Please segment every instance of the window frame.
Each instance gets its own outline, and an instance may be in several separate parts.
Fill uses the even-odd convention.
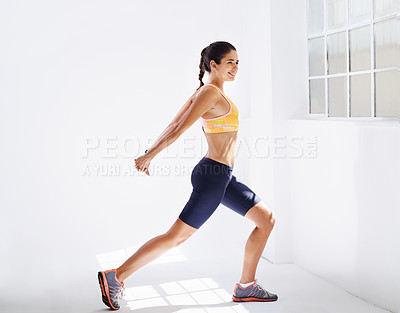
[[[323,0],[324,28],[323,32],[313,34],[309,34],[309,0],[307,0],[307,22],[307,75],[308,79],[307,84],[308,85],[307,92],[308,105],[307,116],[308,119],[324,119],[347,120],[400,120],[400,117],[376,117],[376,100],[375,95],[376,91],[375,78],[376,73],[390,71],[400,71],[400,67],[395,66],[375,69],[375,24],[381,22],[393,19],[400,19],[400,12],[391,13],[391,14],[375,18],[374,13],[374,0],[369,0],[371,9],[369,19],[363,22],[354,23],[350,25],[349,20],[350,0],[344,0],[346,9],[345,16],[346,25],[332,30],[328,30],[328,23],[327,0]],[[349,32],[354,29],[360,28],[366,26],[370,26],[370,47],[371,51],[370,56],[370,69],[366,70],[350,72],[350,41]],[[351,116],[350,99],[351,92],[350,87],[350,77],[354,75],[361,75],[364,74],[370,74],[371,84],[371,116],[367,117],[357,117]],[[345,31],[346,41],[346,73],[328,74],[328,51],[327,40],[329,35],[340,33]],[[329,116],[329,106],[328,79],[335,77],[346,77],[347,84],[346,105],[346,117],[339,117]],[[310,76],[310,61],[309,40],[323,37],[324,47],[324,75],[314,76]],[[311,113],[311,99],[310,82],[314,79],[324,79],[325,94],[324,113]]]

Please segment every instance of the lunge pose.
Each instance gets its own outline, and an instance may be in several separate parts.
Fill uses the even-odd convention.
[[[255,226],[249,237],[245,247],[244,261],[240,281],[234,286],[232,301],[276,301],[278,296],[264,289],[256,279],[256,268],[269,236],[274,226],[275,220],[272,213],[261,198],[232,174],[233,169],[239,122],[239,112],[237,107],[225,94],[223,90],[224,81],[233,81],[238,71],[238,56],[235,47],[226,41],[217,41],[202,50],[201,55],[199,80],[200,86],[188,100],[170,123],[153,144],[144,154],[135,159],[136,169],[150,175],[148,170],[151,160],[164,149],[175,141],[195,122],[199,119],[208,144],[208,152],[197,164],[193,169],[191,175],[191,181],[193,188],[191,195],[176,221],[167,232],[148,241],[142,246],[118,268],[98,272],[98,278],[102,294],[102,300],[106,305],[115,310],[120,308],[118,301],[122,296],[124,288],[124,281],[139,269],[157,258],[172,248],[177,246],[185,241],[206,222],[216,209],[220,203],[254,222]],[[208,82],[204,84],[202,79],[206,70],[209,74]]]

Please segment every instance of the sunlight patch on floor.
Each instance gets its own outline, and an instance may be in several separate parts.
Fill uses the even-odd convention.
[[[194,279],[167,282],[157,285],[149,285],[136,287],[126,288],[126,294],[124,298],[127,302],[128,307],[132,310],[136,309],[163,306],[178,306],[176,312],[185,313],[207,312],[210,313],[226,312],[249,313],[242,305],[232,303],[232,293],[220,287],[218,283],[213,278],[200,278]]]
[[[120,306],[126,306],[133,310],[160,307],[170,307],[174,312],[187,313],[205,312],[210,313],[227,313],[231,312],[242,313],[249,313],[242,304],[233,302],[232,297],[233,290],[228,291],[223,288],[212,278],[208,277],[204,278],[194,279],[167,282],[163,283],[126,288],[124,299]],[[97,260],[103,270],[117,268],[141,247],[141,245],[136,245],[130,247],[96,255]],[[188,261],[188,259],[182,252],[178,245],[147,265],[155,264]]]

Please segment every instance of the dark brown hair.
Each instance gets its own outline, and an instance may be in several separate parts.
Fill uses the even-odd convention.
[[[201,55],[200,66],[199,64],[200,72],[199,77],[200,85],[197,89],[204,85],[202,79],[206,71],[210,73],[211,71],[210,63],[212,59],[218,64],[220,64],[222,58],[228,53],[232,50],[236,50],[236,48],[231,44],[225,41],[217,41],[212,43],[207,47],[202,50]]]

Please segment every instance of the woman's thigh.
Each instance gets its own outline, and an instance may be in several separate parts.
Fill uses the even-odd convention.
[[[228,166],[218,162],[211,160],[207,158],[203,158],[194,168],[192,172],[191,178],[193,189],[189,199],[179,216],[181,220],[192,227],[197,229],[201,227],[214,212],[221,202],[225,192],[225,190],[232,176],[232,173]]]
[[[234,211],[247,218],[253,221],[257,227],[262,228],[267,228],[274,224],[275,220],[271,212],[263,200],[252,190],[242,182],[233,175],[232,179],[226,189],[224,197],[221,203]]]
[[[227,187],[223,198],[221,202],[222,204],[231,209],[240,215],[245,216],[249,210],[259,203],[261,199],[257,194],[246,185],[238,179],[233,175],[231,180]]]

